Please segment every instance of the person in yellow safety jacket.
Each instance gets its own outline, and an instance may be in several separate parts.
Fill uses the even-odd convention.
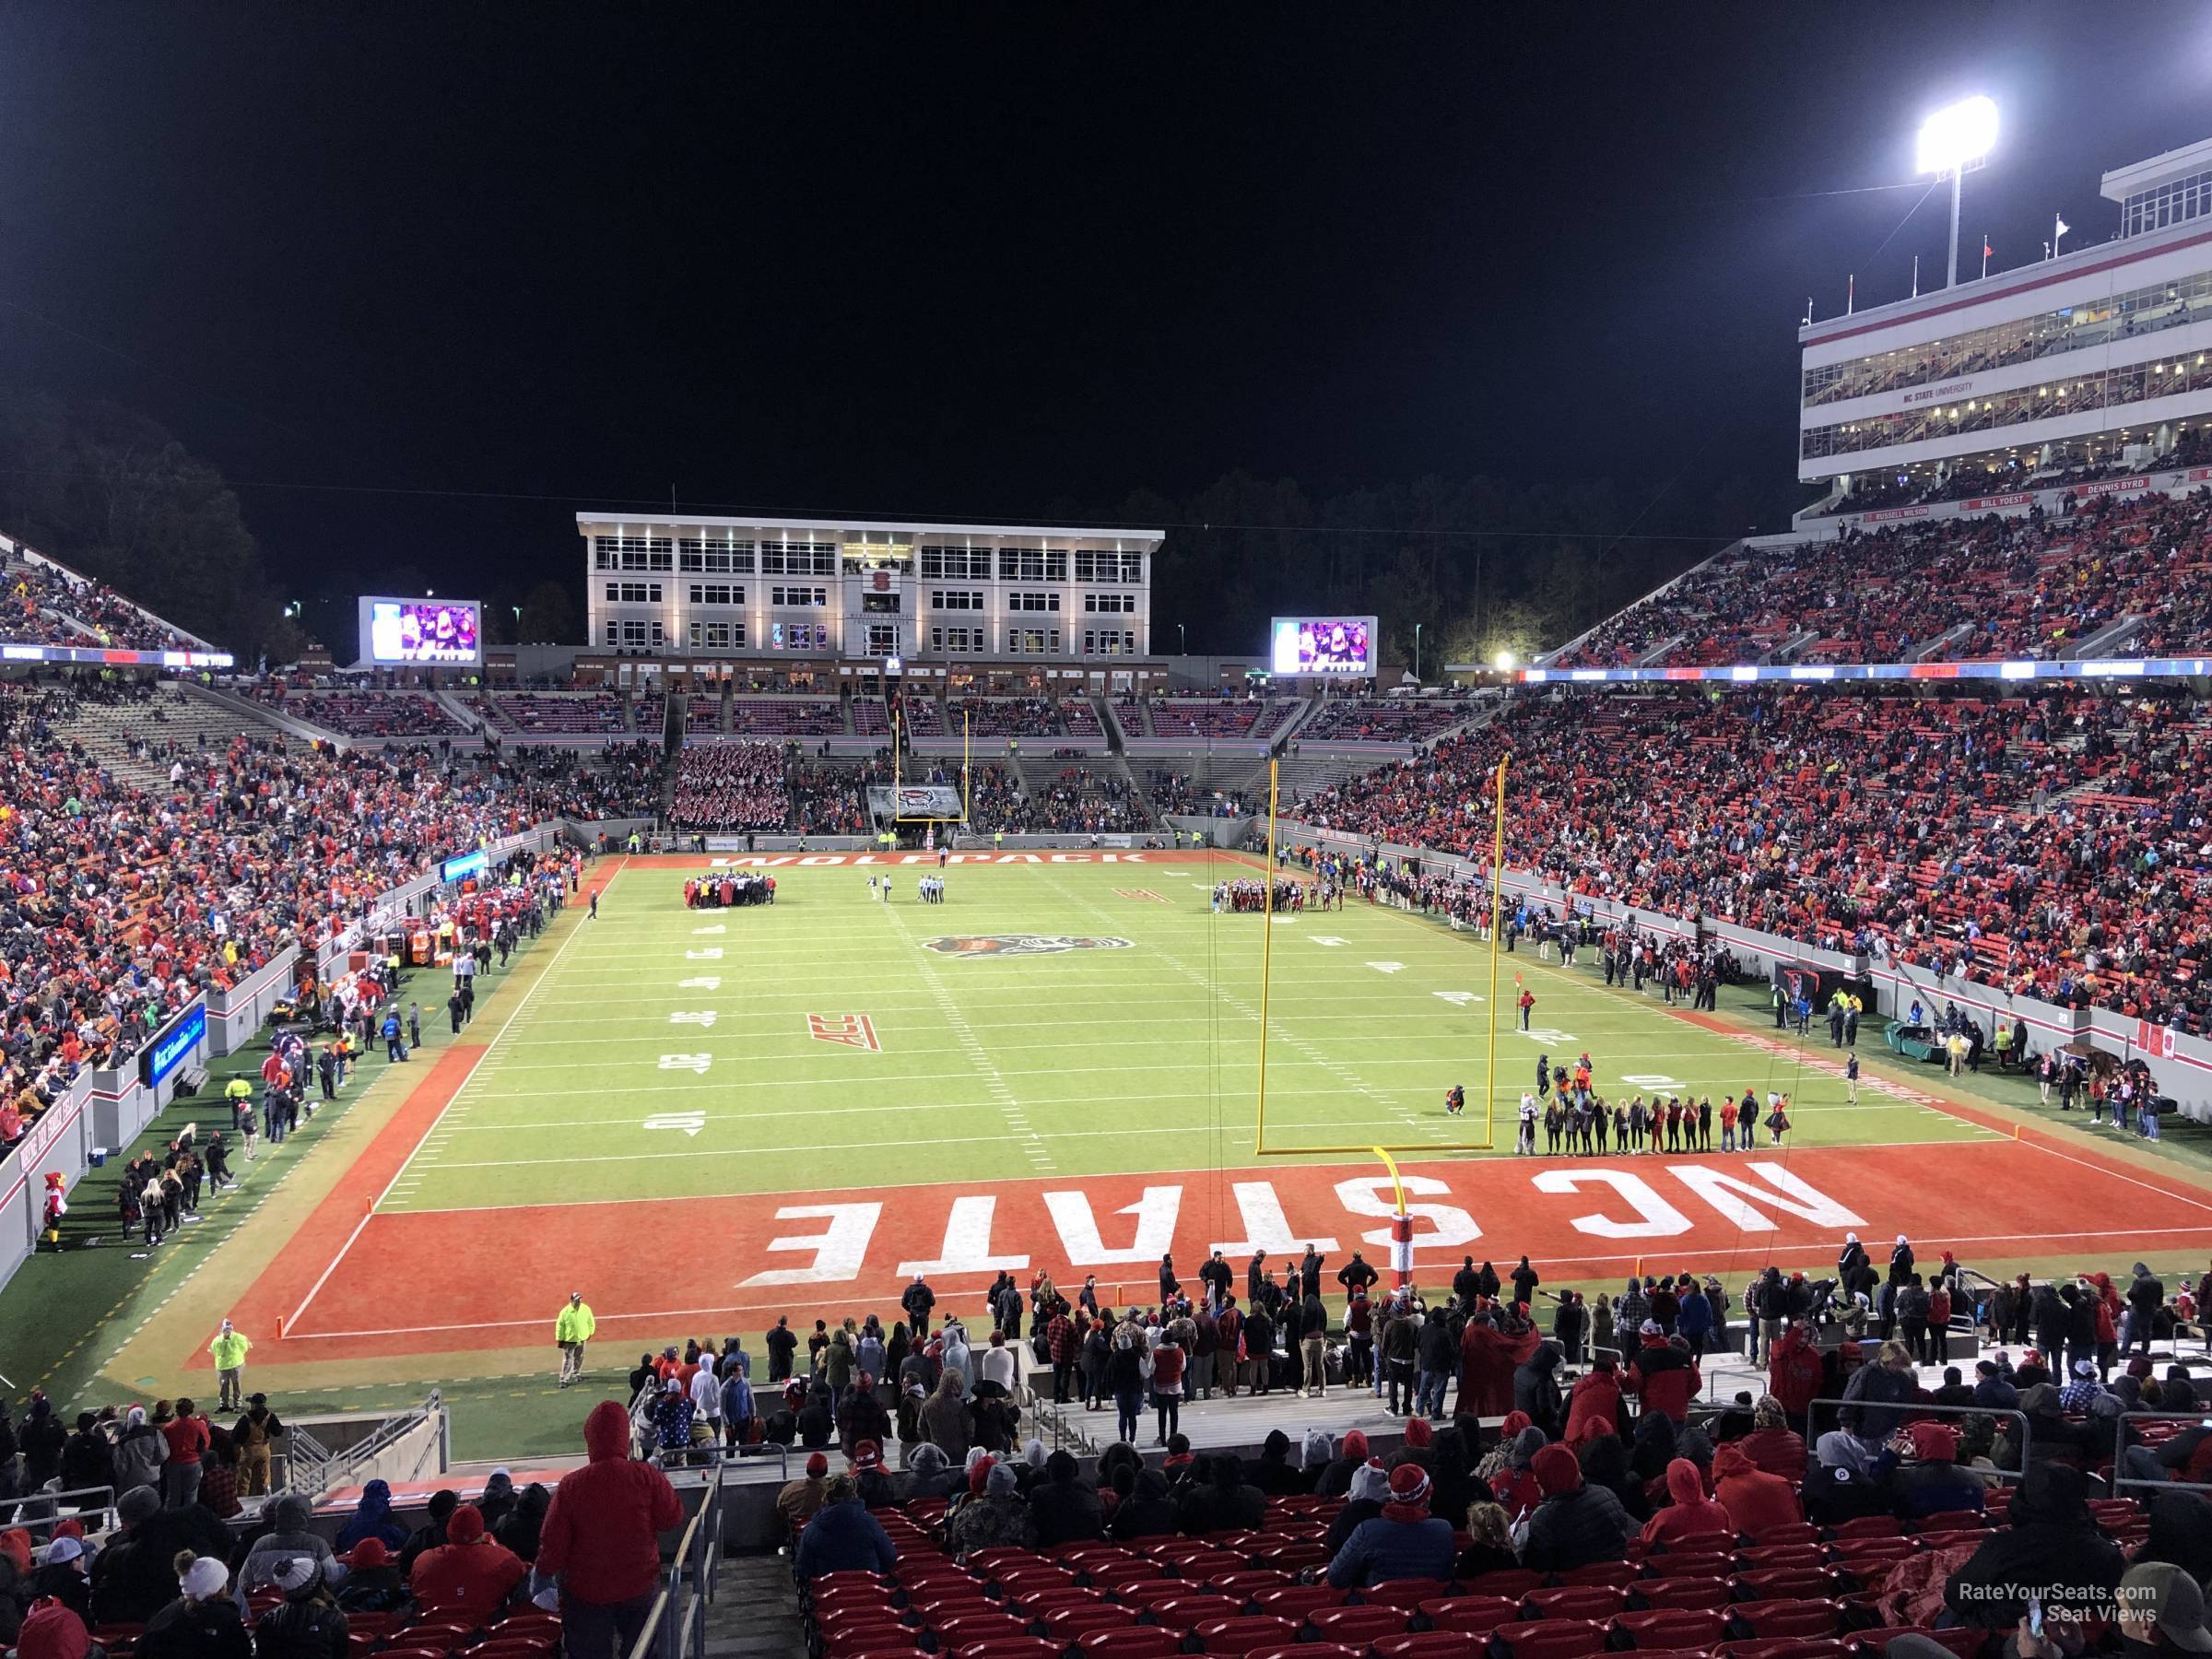
[[[228,1411],[242,1409],[242,1367],[245,1357],[252,1345],[249,1338],[236,1330],[231,1321],[226,1318],[208,1349],[218,1374],[219,1394],[218,1409]]]
[[[582,1378],[584,1346],[595,1332],[595,1321],[592,1310],[583,1300],[581,1291],[572,1291],[567,1305],[561,1309],[556,1322],[556,1336],[560,1354],[559,1385],[563,1388]]]

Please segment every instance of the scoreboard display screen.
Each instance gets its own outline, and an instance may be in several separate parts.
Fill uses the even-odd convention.
[[[360,599],[360,637],[365,659],[381,665],[475,665],[482,660],[480,607],[473,602],[375,597]]]
[[[1372,653],[1378,620],[1373,617],[1348,618],[1279,618],[1273,619],[1270,661],[1271,671],[1277,676],[1323,676],[1369,678],[1376,672]]]

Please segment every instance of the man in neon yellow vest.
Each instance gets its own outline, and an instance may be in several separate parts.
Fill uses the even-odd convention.
[[[561,1357],[559,1384],[563,1388],[582,1379],[585,1345],[594,1333],[595,1322],[592,1310],[583,1300],[581,1291],[573,1291],[557,1318],[556,1335]]]
[[[245,1357],[252,1345],[250,1339],[237,1330],[227,1317],[210,1346],[210,1354],[218,1375],[220,1410],[242,1410],[242,1367]]]

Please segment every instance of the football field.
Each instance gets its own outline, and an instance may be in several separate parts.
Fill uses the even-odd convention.
[[[625,1347],[888,1306],[915,1272],[960,1307],[1002,1270],[1100,1283],[1148,1303],[1163,1253],[1188,1281],[1206,1251],[1386,1254],[1393,1178],[1367,1146],[1393,1150],[1412,1200],[1419,1276],[1441,1281],[1461,1258],[1531,1256],[1551,1282],[1585,1282],[1691,1265],[1738,1275],[1770,1260],[1818,1268],[1846,1229],[1952,1243],[1971,1261],[2212,1242],[2212,1203],[2183,1181],[2014,1129],[2008,1121],[1924,1091],[1935,1074],[1871,1067],[1853,1105],[1822,1027],[1811,1041],[1679,1008],[1518,952],[1500,962],[1496,1151],[1432,1150],[1481,1138],[1493,962],[1487,942],[1365,900],[1265,919],[1212,910],[1214,882],[1258,871],[1240,857],[1153,853],[971,857],[945,868],[946,901],[921,903],[916,879],[936,863],[760,857],[779,884],[775,905],[687,910],[681,884],[715,869],[706,859],[635,859],[606,873],[599,916],[577,919],[496,1031],[443,1048],[400,1111],[243,1300],[241,1318],[281,1334],[271,1360],[317,1362],[538,1347],[569,1289],[585,1291],[606,1336]],[[1587,1053],[1605,1095],[1788,1093],[1795,1126],[1782,1147],[1687,1153],[1513,1158],[1513,1112],[1539,1060]],[[1265,938],[1272,934],[1265,1066],[1269,1153],[1255,1152]],[[1529,1032],[1512,1029],[1517,974],[1537,998]],[[1453,1084],[1467,1088],[1466,1115],[1444,1113]]]

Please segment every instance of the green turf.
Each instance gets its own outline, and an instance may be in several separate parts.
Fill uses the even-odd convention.
[[[921,905],[912,867],[900,871],[892,904],[871,900],[862,869],[784,869],[775,907],[687,912],[676,873],[633,868],[618,879],[587,934],[547,975],[395,1187],[384,1207],[401,1209],[816,1189],[971,1178],[980,1162],[1021,1175],[1130,1173],[1193,1168],[1194,1131],[1217,1137],[1208,1153],[1231,1166],[1250,1161],[1258,1083],[1263,918],[1212,912],[1205,866],[1058,865],[954,866],[945,905]],[[1421,1146],[1479,1138],[1491,962],[1488,946],[1354,899],[1343,911],[1283,916],[1274,923],[1266,1074],[1269,1146]],[[1670,1018],[1656,1000],[1623,996],[1522,957],[1506,958],[1500,994],[1511,1005],[1515,971],[1524,971],[1538,998],[1533,1034],[1500,1011],[1497,1139],[1510,1149],[1512,1112],[1542,1053],[1559,1063],[1587,1049],[1604,1094],[1790,1092],[1799,1145],[1955,1141],[1993,1134],[1950,1115],[1869,1092],[1847,1106],[1841,1082]],[[1129,947],[974,959],[938,954],[924,942],[950,935],[1121,937]],[[875,1053],[820,1041],[807,1016],[866,1015],[882,1047]],[[1467,1085],[1467,1117],[1443,1114],[1445,1089]]]

